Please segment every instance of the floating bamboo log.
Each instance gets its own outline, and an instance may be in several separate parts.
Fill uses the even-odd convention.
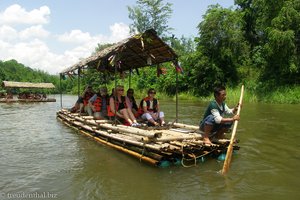
[[[174,123],[173,126],[181,128],[184,128],[194,130],[199,130],[199,126],[189,125],[184,124],[180,123]]]
[[[196,139],[200,139],[202,138],[201,136],[187,135],[188,136],[184,136],[178,137],[180,136],[175,137],[177,136],[173,137],[167,137],[155,138],[154,141],[162,142],[175,141],[190,140]]]
[[[153,132],[145,130],[143,130],[136,128],[120,125],[115,126],[111,124],[100,124],[99,126],[106,129],[110,129],[115,131],[128,133],[133,134],[149,137],[147,138],[156,138],[161,137],[161,132]]]

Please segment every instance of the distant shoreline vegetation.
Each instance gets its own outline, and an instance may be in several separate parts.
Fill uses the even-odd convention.
[[[300,104],[300,85],[290,85],[270,88],[268,87],[262,87],[255,83],[252,82],[245,85],[245,89],[244,102],[255,103],[259,102],[277,104]],[[49,75],[48,73],[26,67],[22,64],[13,59],[9,61],[0,61],[0,78],[1,84],[4,80],[24,82],[49,82],[54,84],[56,88],[46,92],[49,94],[60,94],[60,79],[58,75]],[[131,86],[135,91],[135,96],[139,99],[145,97],[147,93],[147,88],[153,87],[158,90],[157,96],[161,99],[171,99],[175,100],[174,82],[172,85],[168,85],[167,91],[173,90],[173,94],[167,94],[162,87],[166,86],[165,82],[161,82],[159,81],[169,78],[157,79],[154,74],[153,77],[149,76],[150,80],[145,82],[145,76],[136,76],[132,77],[132,82]],[[186,85],[184,81],[180,81],[179,91],[181,91],[178,96],[180,100],[203,101],[213,100],[212,91],[207,91],[208,96],[200,95],[195,95],[195,92],[191,90],[187,91],[182,91],[182,85]],[[64,94],[72,94],[77,95],[78,93],[77,79],[75,76],[73,80],[70,79],[62,80],[62,88]],[[234,87],[227,86],[227,102],[232,103],[238,102],[240,95],[240,86]],[[81,89],[80,94],[84,90],[84,86],[88,83],[92,83],[95,90],[101,85],[97,80],[83,79],[82,80],[80,88]],[[128,81],[126,78],[120,82],[128,89]],[[111,82],[106,86],[110,89],[114,87],[114,83]],[[150,84],[155,80],[155,84]],[[171,78],[170,80],[175,80]],[[196,90],[197,86],[195,86]]]
[[[250,89],[245,86],[245,90],[243,100],[244,103],[259,103],[282,104],[300,104],[300,86],[288,87],[280,87],[273,91],[266,90],[264,91],[255,91]],[[191,93],[193,92],[182,92],[178,94],[179,100],[202,101],[209,101],[214,99],[212,92],[210,96],[196,96]],[[230,88],[226,88],[227,93],[227,97],[226,101],[229,103],[235,103],[239,101],[240,95],[240,87],[232,88],[228,87]],[[158,91],[156,96],[160,99],[169,99],[176,100],[176,95],[169,95],[162,91]],[[146,90],[141,90],[135,89],[135,95],[136,99],[140,99],[146,96],[147,92]],[[77,90],[75,93],[73,89],[73,92],[66,93],[69,94],[77,95]],[[112,85],[108,86],[109,90],[114,87]],[[125,86],[125,91],[129,88]],[[80,88],[83,89],[83,87]]]

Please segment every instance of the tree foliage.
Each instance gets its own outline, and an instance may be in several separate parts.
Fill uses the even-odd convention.
[[[170,28],[168,24],[168,20],[171,16],[172,12],[171,6],[173,5],[169,3],[164,4],[162,0],[137,0],[137,5],[132,7],[128,6],[129,16],[129,17],[133,22],[130,26],[130,31],[131,33],[135,33],[137,32],[141,33],[151,28],[157,31],[158,35],[162,37],[166,37],[172,29],[173,28]]]
[[[236,12],[240,12],[243,17],[243,29],[245,38],[248,42],[250,48],[249,59],[252,63],[251,67],[259,70],[259,82],[263,84],[266,87],[273,88],[278,85],[290,85],[299,84],[300,80],[299,62],[300,58],[299,46],[300,36],[299,31],[300,4],[300,0],[280,0],[276,1],[260,0],[236,0],[235,3],[239,6]]]
[[[233,86],[238,83],[239,79],[238,69],[242,65],[243,61],[242,57],[240,55],[247,53],[247,45],[242,35],[241,24],[241,19],[240,14],[229,9],[222,8],[218,5],[210,7],[204,16],[204,20],[198,25],[199,32],[199,36],[196,40],[197,44],[197,52],[189,57],[187,64],[192,67],[191,78],[191,82],[198,87],[195,91],[195,94],[202,95],[206,95],[207,91],[211,91],[211,89],[214,85],[225,84]]]

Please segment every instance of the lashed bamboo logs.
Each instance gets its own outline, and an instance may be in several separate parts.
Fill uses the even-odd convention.
[[[113,144],[113,143],[106,141],[98,137],[95,137],[88,133],[81,130],[80,132],[92,138],[98,142],[99,142],[106,145],[114,148],[118,150],[128,154],[137,158],[143,161],[153,165],[157,165],[159,162],[159,161],[149,157],[143,155],[134,151],[133,151],[121,146]]]
[[[131,153],[128,153],[142,160],[143,155],[151,160],[145,161],[156,165],[161,160],[172,160],[181,156],[185,158],[191,157],[191,155],[204,156],[206,152],[222,152],[228,146],[228,140],[214,140],[215,145],[207,145],[203,143],[201,134],[198,133],[198,126],[186,125],[187,124],[174,123],[171,129],[157,130],[146,130],[134,127],[130,127],[122,125],[113,125],[111,120],[95,120],[91,117],[85,116],[81,116],[75,113],[71,113],[66,110],[60,110],[56,116],[69,126],[86,134],[96,140],[103,140],[102,144],[111,143],[106,145],[108,145],[118,149],[124,152],[123,149],[125,149]]]
[[[104,131],[99,130],[95,130],[91,127],[87,125],[80,123],[82,122],[77,122],[70,119],[60,114],[57,114],[61,117],[73,124],[79,127],[88,131],[94,132],[102,136],[112,139],[122,142],[137,146],[142,147],[148,148],[155,151],[161,151],[161,149],[160,145],[153,145],[147,144],[137,141],[132,138],[131,139],[127,139],[121,135],[119,133],[118,136],[116,136],[117,134],[110,134]]]

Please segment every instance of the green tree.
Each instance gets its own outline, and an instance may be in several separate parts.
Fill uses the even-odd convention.
[[[193,66],[191,72],[191,83],[193,84],[195,93],[199,95],[206,95],[214,85],[223,84],[234,86],[238,83],[239,79],[238,68],[244,65],[245,59],[249,50],[242,33],[242,20],[239,13],[231,10],[223,8],[218,5],[215,5],[210,7],[204,16],[204,20],[198,25],[199,33],[199,37],[196,38],[197,44],[197,52],[194,54],[186,61],[185,65]]]
[[[137,6],[133,6],[133,7],[128,6],[129,16],[129,17],[133,22],[130,26],[130,32],[133,33],[137,32],[141,33],[151,28],[157,31],[158,35],[162,37],[167,37],[167,36],[172,29],[173,28],[170,28],[168,24],[168,20],[171,16],[172,12],[171,6],[173,5],[170,3],[163,4],[163,0],[137,0]]]
[[[266,42],[264,45],[266,64],[263,69],[261,79],[266,81],[272,86],[280,84],[281,85],[291,85],[300,83],[300,15],[300,0],[285,0],[277,15],[272,19],[269,27],[266,27]]]

